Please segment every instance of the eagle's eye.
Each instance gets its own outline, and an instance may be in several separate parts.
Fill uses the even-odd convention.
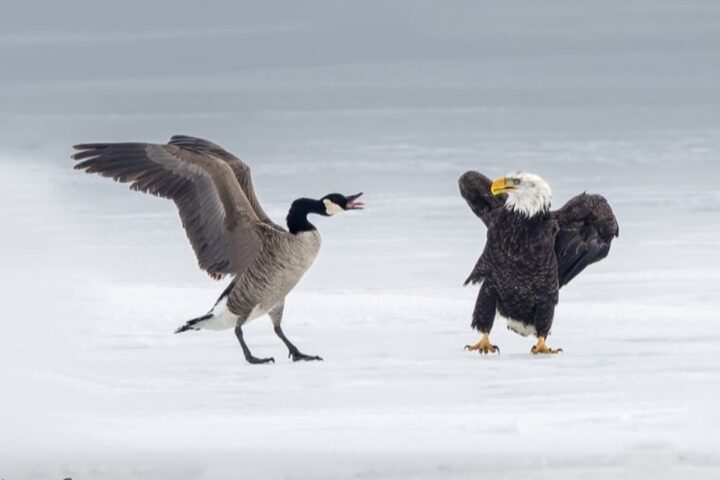
[[[513,184],[517,186],[518,185],[521,183],[520,179],[515,178],[513,179],[512,180]]]

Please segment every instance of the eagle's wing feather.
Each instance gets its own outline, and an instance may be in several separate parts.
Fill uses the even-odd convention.
[[[491,193],[491,188],[492,182],[489,178],[477,171],[468,171],[461,176],[458,181],[461,195],[466,201],[471,209],[483,222],[489,228],[495,213],[504,206],[507,196],[504,194],[496,196]],[[484,278],[483,271],[483,257],[481,256],[464,284],[482,282]]]
[[[251,170],[249,166],[238,157],[227,151],[218,145],[207,140],[185,135],[174,135],[168,143],[173,145],[177,145],[189,149],[215,156],[229,164],[249,202],[258,218],[263,222],[277,229],[284,230],[282,227],[273,222],[263,209],[255,193],[252,181]]]
[[[461,195],[466,201],[474,213],[488,226],[491,222],[492,212],[502,207],[505,203],[507,195],[493,195],[490,190],[492,182],[488,177],[476,171],[468,171],[459,178],[459,186]]]
[[[602,196],[583,193],[571,199],[559,210],[552,212],[553,218],[557,221],[559,228],[556,238],[555,251],[558,263],[559,279],[559,286],[564,286],[589,265],[601,260],[607,256],[613,239],[619,235],[619,228],[614,214],[606,199]]]
[[[201,268],[215,278],[231,273],[236,274],[245,270],[261,248],[262,240],[257,227],[262,224],[252,205],[238,182],[230,165],[213,155],[176,145],[167,145],[140,143],[98,143],[76,145],[73,158],[78,161],[74,168],[112,178],[117,181],[130,184],[130,188],[170,199],[176,203],[185,229]]]

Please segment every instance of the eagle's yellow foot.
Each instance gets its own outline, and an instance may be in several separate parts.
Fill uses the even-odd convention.
[[[538,337],[537,343],[532,347],[531,352],[533,354],[555,354],[559,353],[563,351],[562,349],[553,349],[547,346],[545,342],[545,337]]]
[[[482,354],[495,353],[495,352],[499,353],[500,351],[499,347],[490,343],[488,333],[484,333],[480,341],[473,345],[466,345],[465,349],[469,351],[477,351]]]

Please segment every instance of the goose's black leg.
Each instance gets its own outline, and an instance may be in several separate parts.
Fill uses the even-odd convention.
[[[244,340],[243,333],[240,325],[235,326],[235,333],[242,348],[245,357],[247,361],[251,364],[255,364],[274,363],[274,358],[271,357],[267,358],[258,358],[253,356]]]
[[[319,356],[312,356],[301,353],[295,345],[291,343],[285,335],[280,325],[275,325],[274,330],[277,335],[283,342],[287,347],[289,351],[288,355],[294,362],[299,361],[322,361],[323,359]]]
[[[289,341],[289,340],[285,335],[281,327],[282,318],[284,309],[284,300],[272,310],[269,312],[274,328],[274,330],[277,335],[283,342],[289,350],[288,356],[295,362],[300,361],[322,361],[323,359],[318,356],[312,356],[301,353],[295,345]]]

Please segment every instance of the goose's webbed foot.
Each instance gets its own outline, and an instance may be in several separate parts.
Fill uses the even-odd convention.
[[[323,359],[319,356],[312,356],[301,353],[297,347],[287,339],[280,325],[275,325],[274,330],[278,337],[281,339],[288,349],[288,357],[292,359],[293,362],[304,361],[322,361]]]
[[[252,355],[250,355],[245,357],[249,364],[258,364],[275,363],[275,361],[273,357],[263,358],[258,358]]]
[[[319,356],[313,356],[304,354],[296,349],[294,350],[289,350],[288,357],[292,359],[293,362],[302,361],[323,361],[323,358]]]

